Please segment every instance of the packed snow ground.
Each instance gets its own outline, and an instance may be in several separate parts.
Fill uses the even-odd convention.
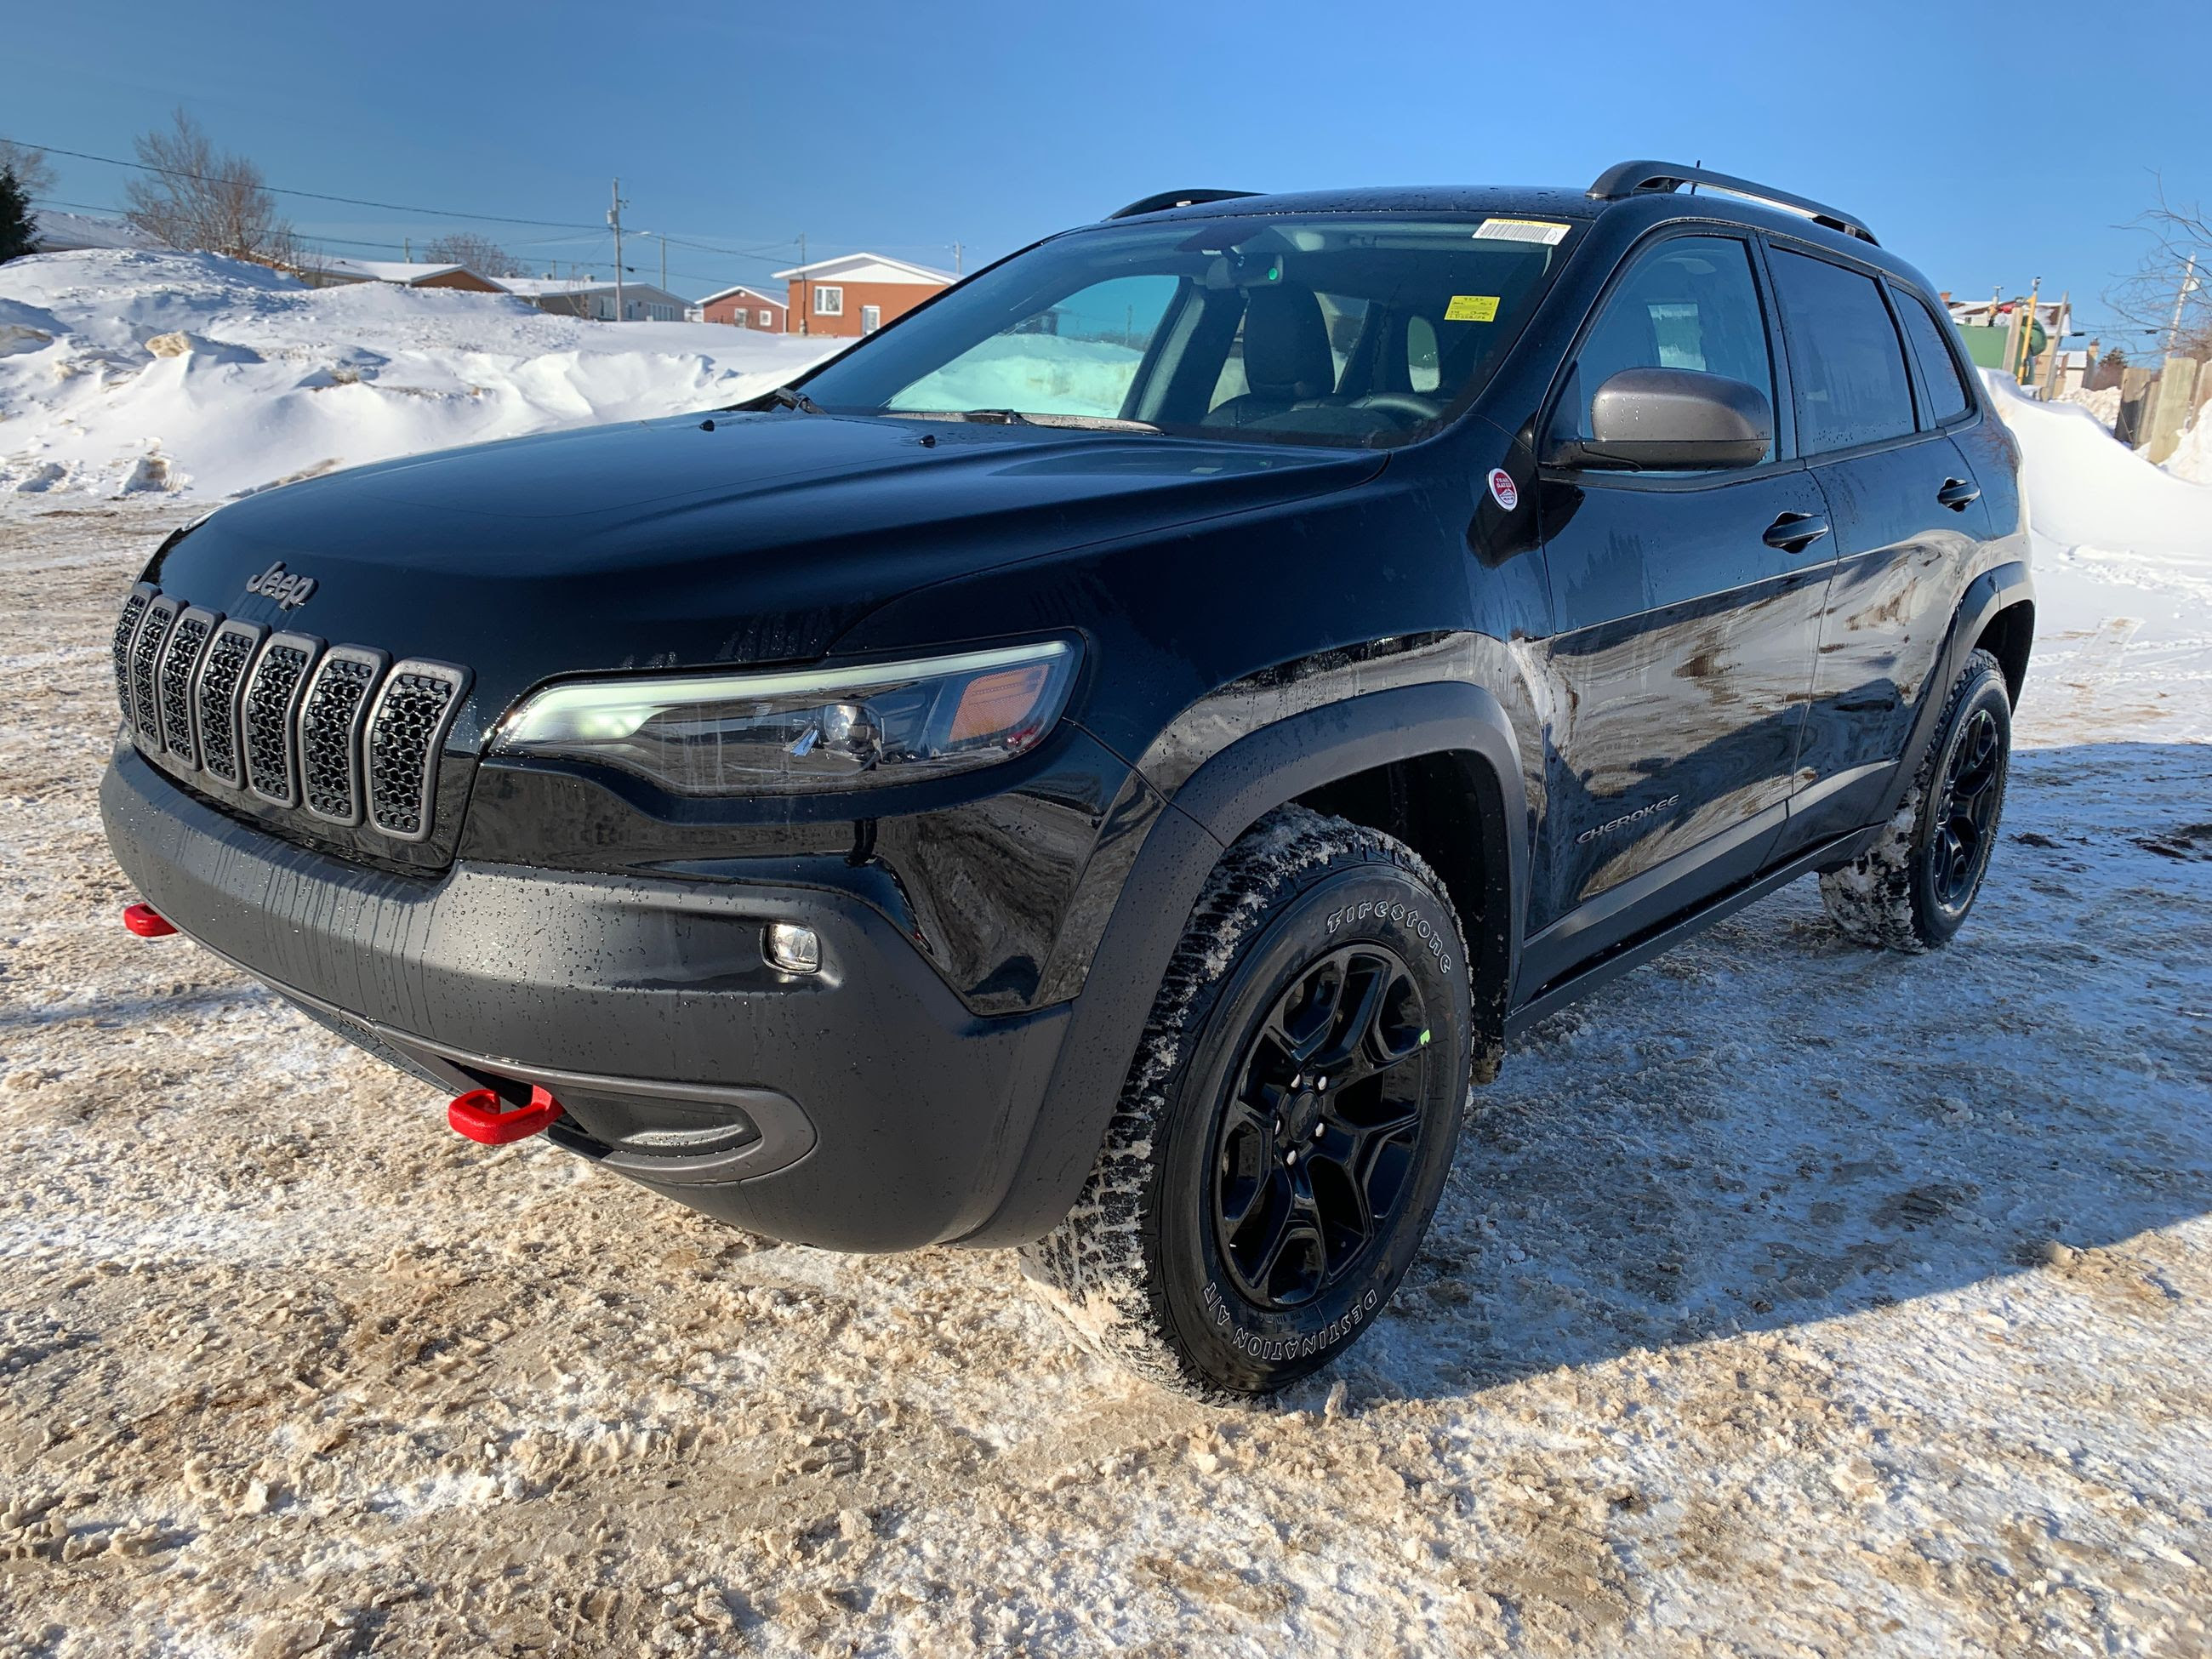
[[[1950,951],[1911,960],[1846,945],[1801,884],[1539,1027],[1479,1096],[1430,1246],[1377,1328],[1333,1370],[1268,1409],[1200,1408],[1129,1382],[1077,1349],[1000,1254],[840,1258],[720,1230],[538,1143],[490,1152],[453,1138],[429,1094],[350,1051],[200,951],[125,940],[93,795],[112,720],[105,645],[120,592],[180,504],[20,499],[0,513],[0,655],[14,701],[0,763],[0,1659],[168,1655],[638,1653],[2192,1655],[2212,1649],[2212,493],[2168,495],[2143,463],[2081,445],[2062,411],[2008,408],[2028,453],[2043,549],[2044,608],[2001,849],[1978,915]]]
[[[782,383],[843,343],[696,324],[606,324],[549,315],[512,296],[363,284],[314,290],[264,268],[210,255],[104,251],[33,256],[0,265],[0,494],[185,493],[216,500],[297,477],[412,453],[586,423],[655,416],[729,404]]]

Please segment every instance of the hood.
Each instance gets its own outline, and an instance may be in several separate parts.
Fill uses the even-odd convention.
[[[1374,453],[1279,448],[1136,434],[782,412],[687,416],[509,441],[356,469],[232,503],[161,550],[145,578],[191,604],[326,639],[461,664],[475,670],[482,719],[542,678],[572,672],[809,659],[873,607],[926,584],[1077,546],[1156,531],[1347,486],[1383,465]],[[246,587],[276,562],[314,585],[305,603],[283,610],[283,580]]]

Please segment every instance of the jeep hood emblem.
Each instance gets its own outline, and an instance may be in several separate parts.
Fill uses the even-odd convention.
[[[283,611],[293,611],[304,605],[314,593],[318,584],[313,578],[286,574],[283,562],[280,560],[273,563],[264,571],[247,580],[246,586],[247,592],[273,599]]]

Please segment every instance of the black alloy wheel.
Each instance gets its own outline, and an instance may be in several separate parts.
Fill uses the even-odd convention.
[[[1990,858],[2005,781],[2007,749],[1994,713],[1985,706],[1972,708],[1952,747],[1932,817],[1929,850],[1931,896],[1945,911],[1963,911],[1977,890]]]
[[[1238,1291],[1257,1307],[1283,1310],[1304,1304],[1349,1273],[1358,1273],[1396,1212],[1417,1160],[1427,1082],[1424,1068],[1431,1037],[1421,993],[1401,958],[1383,945],[1364,943],[1328,953],[1299,972],[1247,1039],[1217,1133],[1210,1182],[1210,1210],[1225,1266]]]

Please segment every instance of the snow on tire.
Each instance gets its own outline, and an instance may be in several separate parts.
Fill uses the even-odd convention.
[[[1993,836],[2004,788],[2009,741],[2009,701],[2002,666],[1991,653],[1977,648],[1952,686],[1936,720],[1935,735],[1912,782],[1873,846],[1842,868],[1821,873],[1819,884],[1825,908],[1836,926],[1850,939],[1870,946],[1916,953],[1947,943],[1962,922],[1986,868],[1991,849],[1986,839],[1974,851],[1974,861],[1956,903],[1942,902],[1931,866],[1942,826],[1935,820],[1953,761],[1969,721],[1987,717],[1992,723],[1998,743],[1984,836]]]

